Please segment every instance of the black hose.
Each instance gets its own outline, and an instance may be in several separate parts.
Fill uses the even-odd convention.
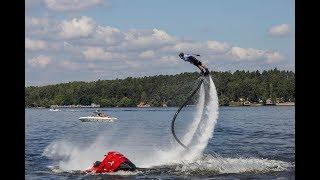
[[[175,114],[172,120],[171,126],[171,130],[173,135],[175,139],[180,145],[186,149],[188,149],[188,147],[182,143],[176,135],[175,132],[174,125],[176,118],[180,112],[183,107],[187,105],[187,104],[195,94],[198,90],[203,82],[204,79],[202,78],[198,84],[197,88],[192,92],[186,100],[180,107]]]
[[[193,86],[194,87],[197,83],[198,85],[198,82],[201,77],[200,77],[194,81],[181,86],[182,87],[178,87],[175,91],[177,93],[175,93],[168,98],[167,99],[169,100],[175,97],[179,93],[181,89],[185,89],[190,87],[188,86]]]

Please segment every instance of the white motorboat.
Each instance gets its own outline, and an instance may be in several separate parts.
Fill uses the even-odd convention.
[[[114,120],[118,120],[116,119],[118,118],[110,116],[97,110],[92,116],[80,117],[79,120],[83,122],[113,122]]]
[[[89,116],[85,117],[80,117],[79,120],[83,122],[95,122],[93,121],[102,122],[113,122],[113,121],[118,119],[114,117],[104,117],[92,116]]]
[[[53,108],[49,109],[49,111],[62,111],[59,109],[51,109]]]

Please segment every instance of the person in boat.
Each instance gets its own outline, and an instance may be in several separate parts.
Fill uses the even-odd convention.
[[[95,112],[98,117],[107,117],[107,115],[106,114],[101,112],[102,111],[96,110]]]
[[[88,173],[104,173],[115,172],[120,170],[125,171],[135,171],[137,168],[131,161],[122,154],[118,152],[114,151],[111,151],[106,154],[104,159],[101,161],[96,161],[91,168],[90,168],[84,171]]]
[[[185,61],[189,62],[194,65],[198,67],[199,68],[201,72],[200,74],[205,76],[209,75],[209,71],[207,67],[200,61],[196,58],[194,57],[197,56],[201,56],[198,54],[185,54],[182,52],[180,52],[179,55],[180,58]]]

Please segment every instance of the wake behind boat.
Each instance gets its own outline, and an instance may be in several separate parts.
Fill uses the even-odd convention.
[[[114,122],[112,121],[117,120],[117,118],[115,117],[110,116],[104,113],[97,110],[96,111],[93,115],[84,117],[80,117],[79,120],[83,122]]]

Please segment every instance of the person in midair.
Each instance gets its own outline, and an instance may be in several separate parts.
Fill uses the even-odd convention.
[[[200,74],[205,76],[209,75],[209,71],[207,67],[200,61],[196,58],[193,56],[201,56],[198,54],[185,54],[182,52],[180,52],[179,55],[179,57],[185,61],[187,61],[196,66],[200,69],[201,73]]]

